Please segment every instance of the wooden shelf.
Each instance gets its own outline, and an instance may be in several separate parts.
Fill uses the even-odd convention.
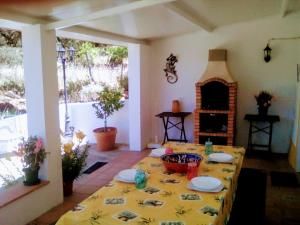
[[[199,135],[202,136],[214,136],[218,137],[216,136],[221,137],[228,137],[228,133],[224,132],[220,132],[216,133],[212,132],[200,132]]]

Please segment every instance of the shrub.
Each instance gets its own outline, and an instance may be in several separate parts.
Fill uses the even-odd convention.
[[[76,102],[81,101],[81,91],[82,91],[84,86],[88,86],[91,83],[90,80],[80,80],[76,81],[69,81],[67,84],[67,91],[68,97],[70,102]]]
[[[25,95],[25,87],[24,82],[15,80],[7,80],[0,84],[0,91],[12,91],[18,95],[22,97]]]
[[[106,48],[106,52],[109,57],[109,65],[114,66],[116,66],[123,63],[123,59],[127,58],[128,56],[128,49],[126,47],[116,46],[111,46]]]
[[[97,102],[92,105],[95,111],[96,117],[104,120],[104,131],[108,130],[107,129],[107,118],[120,109],[124,106],[124,102],[121,101],[122,95],[122,94],[118,89],[107,86],[105,86],[102,91],[101,90],[98,94]]]
[[[3,64],[9,65],[11,66],[22,65],[23,61],[23,53],[21,48],[13,47],[2,46],[1,48],[0,46],[0,63]]]
[[[117,78],[118,86],[122,89],[124,90],[122,91],[128,91],[128,76],[118,76]]]

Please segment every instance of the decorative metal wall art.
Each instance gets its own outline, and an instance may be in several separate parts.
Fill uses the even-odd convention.
[[[170,56],[165,60],[167,61],[166,64],[166,68],[164,70],[166,78],[167,76],[167,81],[172,84],[176,83],[178,79],[178,77],[177,73],[175,69],[175,63],[178,62],[177,57],[172,54],[170,54]]]

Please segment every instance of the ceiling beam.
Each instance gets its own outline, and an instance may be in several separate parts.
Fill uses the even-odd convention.
[[[106,43],[111,44],[116,43],[114,44],[125,45],[124,43],[149,44],[149,41],[142,39],[138,39],[129,37],[122,35],[112,33],[85,27],[79,26],[72,26],[74,27],[57,30],[57,35],[63,37],[89,41],[98,42],[103,41]],[[7,10],[2,10],[1,8],[0,13],[0,22],[3,27],[8,29],[12,29],[21,30],[25,26],[37,24],[48,24],[54,21],[41,19],[34,17],[32,17],[11,11]]]
[[[105,17],[112,16],[131,11],[148,7],[171,2],[176,0],[138,0],[140,1],[136,1],[118,6],[97,11],[83,15],[51,23],[47,24],[47,29],[51,30],[52,29],[60,29],[73,26],[82,24],[92,20],[94,20]]]
[[[282,0],[280,11],[280,17],[283,18],[288,14],[288,10],[289,0]]]
[[[81,26],[74,26],[62,29],[56,31],[57,36],[59,36],[67,38],[76,39],[95,42],[102,43],[110,44],[123,45],[127,45],[128,43],[141,44],[149,45],[149,41],[146,40],[133,38],[108,32],[97,30],[94,29]]]
[[[166,4],[164,6],[183,18],[188,21],[192,23],[202,29],[203,29],[208,32],[212,32],[213,31],[215,27],[203,19],[201,18],[194,12],[190,9],[189,9],[181,2],[174,2]]]
[[[1,9],[0,12],[0,19],[9,20],[9,21],[19,23],[25,25],[31,24],[44,23],[45,21],[36,18],[21,14],[21,13],[16,12],[4,9]]]

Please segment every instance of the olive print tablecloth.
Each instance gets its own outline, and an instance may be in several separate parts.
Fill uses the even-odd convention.
[[[185,152],[198,153],[204,157],[199,169],[199,175],[206,175],[218,178],[223,182],[224,186],[223,190],[217,193],[209,193],[194,191],[187,188],[188,181],[185,174],[172,173],[166,172],[160,158],[146,157],[133,167],[145,170],[150,175],[148,179],[146,188],[139,190],[135,188],[135,184],[124,183],[114,180],[96,192],[60,218],[56,225],[124,225],[128,224],[133,225],[226,225],[229,218],[232,205],[234,200],[238,177],[241,167],[245,151],[242,147],[222,146],[213,146],[215,152],[224,152],[233,155],[235,161],[231,164],[225,164],[208,162],[205,154],[203,145],[170,142],[165,144],[165,147],[170,147],[176,152]]]

